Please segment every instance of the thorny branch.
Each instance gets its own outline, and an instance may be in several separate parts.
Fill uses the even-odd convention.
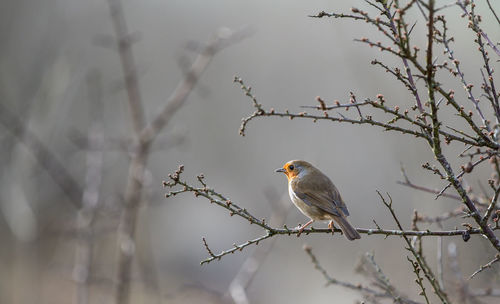
[[[427,279],[429,283],[432,287],[435,293],[438,297],[442,303],[450,303],[447,295],[442,288],[438,283],[435,276],[433,272],[427,263],[425,258],[422,254],[417,251],[407,235],[403,235],[403,239],[404,239],[407,245],[406,249],[411,252],[415,259],[416,264],[417,263]],[[392,206],[393,203],[392,198],[388,193],[387,195],[389,200],[387,200],[383,197],[381,193],[377,191],[380,198],[383,203],[388,209],[399,229],[403,229],[401,224]],[[463,237],[465,241],[467,241],[466,234],[464,234]]]
[[[472,234],[482,234],[496,250],[500,252],[500,242],[494,232],[499,229],[497,201],[500,190],[498,179],[500,175],[498,160],[500,145],[497,141],[499,127],[490,125],[489,116],[493,113],[498,123],[500,116],[499,95],[496,89],[490,59],[484,46],[488,45],[500,56],[498,48],[480,27],[481,18],[474,11],[474,1],[460,1],[456,3],[469,19],[469,26],[477,35],[476,41],[484,63],[482,89],[485,94],[476,97],[472,92],[473,84],[466,81],[464,72],[453,51],[451,43],[455,39],[449,36],[445,17],[437,13],[453,5],[436,6],[436,0],[410,0],[401,5],[399,1],[365,0],[367,4],[378,12],[376,16],[354,7],[349,14],[321,12],[310,17],[319,18],[328,17],[351,20],[355,22],[363,21],[370,26],[374,26],[386,38],[386,42],[376,41],[363,37],[355,41],[389,54],[401,60],[402,67],[392,67],[375,58],[371,64],[382,68],[408,89],[415,101],[414,106],[404,109],[404,102],[390,106],[382,94],[358,102],[354,93],[350,93],[349,102],[328,104],[322,97],[315,98],[319,105],[307,105],[302,107],[311,109],[312,113],[283,111],[265,108],[252,93],[252,88],[246,85],[241,78],[235,77],[234,82],[240,85],[244,94],[250,98],[255,112],[241,121],[240,134],[244,137],[248,123],[258,117],[279,117],[291,119],[305,119],[374,126],[386,131],[393,131],[424,140],[433,153],[437,165],[426,163],[422,166],[448,183],[441,191],[412,184],[406,176],[403,185],[425,192],[433,193],[461,201],[463,205],[450,212],[434,217],[424,217],[415,212],[413,230],[404,230],[402,225],[392,206],[392,197],[386,199],[378,193],[397,225],[397,230],[382,229],[374,220],[376,229],[357,228],[358,233],[402,236],[406,243],[406,248],[413,256],[410,261],[417,278],[417,283],[426,302],[430,303],[423,281],[424,276],[441,303],[449,303],[448,295],[444,289],[441,272],[435,276],[424,255],[422,238],[429,236],[461,236],[466,243]],[[258,218],[206,185],[202,177],[197,178],[202,186],[193,186],[179,178],[184,167],[180,167],[163,185],[173,189],[166,197],[189,192],[228,210],[231,216],[236,215],[263,228],[265,234],[217,254],[212,251],[204,239],[204,244],[210,257],[200,263],[207,263],[274,236],[298,234],[295,230],[275,228]],[[486,160],[495,163],[497,176],[490,184],[494,192],[490,198],[488,194],[478,197],[464,187],[463,177]],[[403,302],[404,298],[385,290],[382,292],[330,278],[310,250],[306,248],[315,266],[331,284],[336,284],[374,296],[391,298],[396,302]],[[420,47],[413,44],[410,38],[417,21],[407,22],[407,12],[415,6],[420,10],[426,22],[426,36],[425,53],[420,54]],[[448,231],[418,230],[416,222],[440,223],[449,218],[459,216],[473,219],[477,227],[465,222],[465,229]],[[465,144],[467,149],[459,156],[465,158],[464,152],[474,147],[478,152],[469,153],[470,160],[457,175],[444,151],[444,145]],[[462,98],[446,87],[438,71],[445,71],[464,86],[466,98],[471,102],[480,123],[476,122],[473,112],[466,109],[462,102]],[[457,128],[443,120],[445,109],[456,115],[465,128]],[[443,48],[448,61],[439,64],[436,52],[439,45]],[[328,229],[306,229],[303,233],[331,233]],[[492,112],[482,109],[481,99],[489,100]],[[348,116],[335,111],[343,110],[347,113],[352,107],[356,116]],[[425,92],[417,86],[415,80],[421,80],[426,88]],[[494,260],[480,268],[480,272],[498,260]],[[456,194],[443,193],[450,187],[455,190]],[[495,225],[488,223],[491,218]]]
[[[444,192],[449,186],[453,186],[471,216],[479,226],[494,248],[500,252],[500,242],[487,222],[480,214],[476,205],[464,188],[460,179],[466,170],[456,175],[442,149],[442,138],[447,145],[453,142],[461,142],[478,148],[485,147],[495,151],[486,158],[491,158],[500,148],[492,131],[488,132],[487,120],[483,119],[484,125],[479,126],[472,120],[472,112],[467,113],[457,100],[453,91],[447,91],[441,83],[436,80],[436,73],[437,67],[433,54],[435,44],[443,44],[448,54],[453,54],[449,47],[450,38],[446,37],[446,24],[443,17],[435,15],[436,9],[434,0],[428,2],[418,1],[427,13],[427,38],[425,64],[421,63],[418,54],[418,46],[411,50],[409,25],[404,21],[405,12],[416,2],[411,0],[405,7],[400,7],[398,1],[391,2],[389,6],[386,1],[369,2],[371,6],[377,6],[387,20],[385,24],[377,24],[377,29],[385,35],[392,35],[399,49],[397,50],[380,42],[373,42],[367,38],[363,38],[359,41],[403,59],[404,62],[410,62],[418,72],[417,76],[426,82],[428,101],[425,105],[430,108],[430,112],[418,107],[419,99],[415,95],[417,104],[412,110],[420,109],[420,115],[415,115],[415,119],[409,117],[407,108],[403,114],[399,113],[399,106],[395,106],[393,110],[384,105],[385,99],[380,93],[378,97],[378,102],[353,103],[352,107],[371,106],[376,110],[381,110],[392,117],[388,122],[373,119],[371,114],[357,119],[348,118],[343,115],[336,117],[330,116],[324,101],[320,100],[320,105],[317,109],[323,111],[323,115],[312,115],[305,112],[293,114],[288,111],[278,112],[273,109],[266,111],[263,106],[259,104],[251,92],[251,88],[245,85],[241,78],[236,77],[235,82],[239,83],[242,89],[253,101],[255,112],[248,117],[244,118],[239,132],[244,136],[247,123],[257,117],[269,117],[306,118],[314,121],[325,120],[355,124],[367,124],[380,127],[387,131],[393,131],[425,139],[432,150],[436,159],[444,171],[439,175],[449,181],[448,185],[440,193]],[[481,41],[481,37],[487,39],[487,35],[479,28],[479,18],[474,14],[474,1],[466,2],[472,6],[470,12],[466,8],[466,3],[456,2],[470,18],[469,26],[478,34],[477,42],[485,64],[485,69],[489,78],[485,84],[493,97],[492,105],[495,113],[499,112],[498,97],[494,86],[493,75],[488,63],[489,59]],[[453,135],[448,132],[443,131],[443,122],[438,116],[439,105],[435,95],[440,95],[474,131],[475,137],[466,134],[451,127],[446,126],[460,135]],[[352,9],[353,14],[370,23],[380,21],[379,17],[374,17],[358,9]],[[396,125],[400,120],[411,124],[414,128]],[[435,27],[437,21],[441,21],[444,27],[442,32]],[[472,97],[477,111],[484,118],[476,100]],[[430,125],[426,122],[425,117],[429,117],[431,121]],[[478,164],[486,159],[482,158],[474,163]],[[325,12],[315,17],[328,16]],[[344,18],[338,14],[334,17]],[[395,70],[394,75],[400,75]],[[341,104],[336,104],[337,109]],[[351,107],[345,107],[347,111]]]
[[[192,193],[197,197],[201,197],[207,200],[211,203],[228,210],[230,216],[238,216],[246,220],[251,224],[254,224],[264,229],[266,233],[259,237],[252,239],[240,244],[233,244],[233,247],[216,254],[212,250],[208,251],[210,257],[202,261],[201,264],[208,263],[216,259],[220,260],[223,256],[240,251],[253,244],[257,245],[262,241],[277,235],[297,235],[299,231],[295,229],[289,229],[285,224],[283,228],[276,228],[269,225],[265,219],[260,219],[252,214],[245,208],[241,207],[223,195],[208,187],[202,174],[197,177],[200,186],[195,186],[180,178],[185,167],[181,166],[173,174],[169,174],[169,180],[163,182],[164,187],[172,189],[165,197],[172,197],[184,193]],[[383,229],[378,226],[375,228],[356,228],[359,233],[370,235],[399,236],[417,236],[421,237],[438,236],[460,236],[467,241],[471,235],[481,234],[481,229],[473,228],[437,231],[427,230],[405,230],[401,227],[397,230]],[[330,234],[333,232],[329,229],[322,229],[310,228],[303,231],[304,234],[317,233],[325,233]],[[334,232],[340,234],[341,230],[335,227]],[[204,239],[205,248],[209,247]],[[494,228],[495,230],[500,228]]]

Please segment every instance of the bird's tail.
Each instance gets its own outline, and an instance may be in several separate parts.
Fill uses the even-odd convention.
[[[352,240],[359,239],[361,238],[360,234],[356,231],[354,227],[349,223],[345,217],[339,216],[335,216],[333,219],[340,227],[343,233],[348,240]]]

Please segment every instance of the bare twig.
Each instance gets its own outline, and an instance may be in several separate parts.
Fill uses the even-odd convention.
[[[380,291],[376,289],[364,286],[361,284],[355,284],[339,280],[331,277],[321,265],[309,246],[305,245],[304,249],[309,256],[315,268],[322,274],[326,281],[327,286],[330,285],[335,285],[360,292],[369,298],[386,298],[393,299],[395,303],[414,304],[418,304],[418,303],[401,295],[396,293],[395,289],[389,282],[376,263],[375,264],[372,258],[372,266],[377,267],[375,278],[379,284],[374,285],[383,289]],[[373,259],[373,255],[368,254],[364,256],[371,256]]]
[[[413,255],[416,261],[420,267],[428,281],[432,287],[435,293],[438,297],[442,303],[450,303],[447,295],[438,283],[435,276],[422,255],[417,252],[409,239],[407,235],[403,235],[403,239],[404,239],[407,245],[406,249],[410,251]],[[392,206],[392,199],[389,194],[387,194],[389,199],[388,201],[383,197],[381,193],[377,191],[380,198],[383,203],[388,209],[397,225],[399,229],[403,230],[402,226],[399,219],[396,214]]]
[[[470,275],[469,280],[476,276],[478,274],[486,269],[491,268],[493,265],[495,263],[499,261],[500,261],[500,254],[497,254],[494,259],[487,263],[487,264],[480,266],[480,268]]]
[[[430,303],[427,295],[426,290],[424,286],[423,279],[420,275],[420,272],[421,270],[418,263],[407,257],[408,260],[411,264],[414,272],[417,278],[415,281],[421,290],[420,296],[421,294],[425,299],[426,303],[428,304]]]
[[[488,44],[495,52],[499,57],[500,55],[500,51],[496,46],[489,38],[485,32],[480,29],[474,17],[475,17],[473,13],[468,11],[465,4],[462,0],[458,0],[460,1],[457,1],[457,5],[461,8],[465,15],[466,15],[471,19],[473,23],[473,27],[471,27],[474,31],[478,33],[485,38]]]
[[[234,82],[240,84],[241,88],[250,99],[252,99],[255,110],[251,115],[243,119],[240,128],[240,135],[244,136],[248,123],[258,117],[279,117],[292,119],[309,119],[315,122],[322,120],[343,123],[347,123],[361,125],[370,125],[379,127],[386,131],[394,131],[424,139],[428,138],[428,133],[432,128],[419,121],[411,119],[406,110],[403,114],[399,113],[399,106],[394,109],[390,109],[383,104],[385,101],[382,95],[379,94],[377,102],[367,98],[366,103],[377,109],[394,116],[389,122],[383,122],[374,120],[370,114],[358,119],[351,119],[342,115],[339,117],[331,117],[328,112],[324,110],[323,115],[315,115],[304,112],[296,113],[291,113],[287,110],[283,112],[278,112],[272,109],[266,111],[261,104],[258,103],[249,89],[240,77],[235,77]],[[468,139],[467,136],[457,136],[439,129],[438,133],[444,136],[447,142],[456,141],[476,146],[488,146],[494,143]],[[397,120],[406,121],[420,129],[419,131],[394,125]],[[351,104],[337,105],[345,108],[358,107],[366,104],[358,103]]]
[[[498,24],[500,25],[500,20],[492,6],[490,2],[490,0],[486,0],[486,1],[491,12],[492,12],[496,19]]]
[[[470,166],[467,170],[463,169],[462,170],[455,178],[457,179],[461,178],[464,174],[469,172],[469,173],[478,165],[494,156],[495,155],[491,154],[485,157],[480,157],[478,160],[473,163],[472,162]],[[435,199],[436,199],[443,195],[444,193],[452,184],[450,181],[436,196]]]

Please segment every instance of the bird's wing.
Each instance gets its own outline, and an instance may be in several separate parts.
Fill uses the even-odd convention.
[[[332,191],[330,192],[329,193],[330,198],[336,207],[337,208],[338,208],[342,211],[345,216],[349,216],[349,212],[344,201],[343,200],[337,188],[332,184]]]
[[[312,178],[310,176],[292,182],[292,188],[296,195],[308,205],[317,207],[324,211],[337,216],[348,216],[349,212],[337,188],[327,176],[320,172]]]
[[[326,193],[299,192],[295,191],[295,194],[303,201],[308,205],[317,207],[330,214],[338,216],[342,216],[342,214],[347,215],[343,208],[334,202],[328,194]],[[343,211],[339,213],[339,209]]]

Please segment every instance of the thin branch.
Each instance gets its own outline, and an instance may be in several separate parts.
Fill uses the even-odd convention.
[[[413,79],[413,75],[409,64],[407,58],[401,57],[408,79],[409,82],[412,87],[414,94],[417,106],[420,112],[420,113],[424,113],[424,111],[420,97],[414,81]],[[387,3],[387,2],[383,3],[385,10],[387,19],[388,17],[390,24],[394,34],[396,35],[397,31],[396,26],[394,22],[394,19],[391,17],[390,8]],[[403,44],[399,37],[396,38],[397,43],[400,48],[401,51],[407,51],[403,48]],[[409,38],[408,34],[406,38],[406,39],[410,39]],[[425,118],[424,121],[425,123]]]
[[[466,205],[472,217],[479,226],[494,248],[498,251],[500,251],[500,241],[495,235],[491,227],[489,227],[487,223],[483,222],[483,219],[478,210],[475,203],[471,199],[463,187],[462,184],[455,175],[450,165],[444,156],[440,153],[436,153],[435,156],[445,170],[446,172],[448,181],[452,184],[462,199],[462,203]]]
[[[487,160],[494,156],[495,155],[491,154],[485,157],[480,157],[478,160],[471,164],[468,169],[462,169],[462,171],[454,178],[458,179],[462,177],[465,173],[470,173],[474,167],[475,168],[478,165],[486,160]],[[452,185],[452,182],[450,182],[436,195],[435,199],[436,199],[443,195],[446,190]]]
[[[500,55],[500,49],[497,48],[495,44],[491,41],[485,32],[480,29],[475,18],[474,17],[473,13],[467,11],[465,3],[460,0],[458,2],[457,0],[457,5],[463,10],[464,14],[468,16],[472,21],[474,26],[472,28],[475,32],[479,33],[486,40],[488,44],[494,51],[499,57]]]
[[[419,302],[416,302],[409,299],[400,295],[395,295],[393,285],[384,285],[384,291],[379,291],[370,287],[366,287],[361,284],[354,284],[336,279],[330,276],[327,272],[321,265],[316,257],[312,252],[312,248],[308,246],[304,246],[304,249],[311,259],[311,261],[316,269],[322,274],[326,281],[327,286],[330,285],[335,285],[339,286],[356,291],[358,291],[367,296],[377,298],[386,298],[393,299],[396,303],[415,304],[419,304]]]
[[[239,206],[223,195],[208,187],[204,181],[204,177],[198,177],[201,186],[197,187],[189,184],[181,179],[181,175],[185,167],[181,166],[173,174],[169,174],[169,181],[162,182],[164,186],[172,189],[166,194],[166,198],[171,197],[184,193],[192,193],[197,197],[201,197],[206,199],[211,203],[221,207],[229,211],[230,216],[236,215],[246,220],[251,224],[254,224],[264,229],[266,233],[259,237],[245,242],[241,244],[233,244],[233,248],[228,249],[216,254],[208,254],[211,256],[201,262],[203,264],[208,263],[216,259],[218,260],[224,256],[241,250],[253,244],[258,245],[259,242],[277,235],[298,235],[300,230],[294,229],[289,229],[285,224],[283,229],[275,228],[266,223],[266,219],[259,219],[253,215],[246,209]],[[374,229],[356,228],[359,233],[370,235],[399,236],[416,236],[420,237],[441,236],[451,237],[454,236],[460,236],[467,239],[472,235],[481,234],[482,230],[478,228],[457,229],[444,231],[418,230],[404,230],[401,228],[398,230],[389,230],[378,227]],[[332,230],[328,229],[321,229],[312,228],[303,230],[303,234],[318,233],[324,233],[331,234]],[[333,232],[341,233],[341,229],[335,228]]]
[[[428,131],[433,129],[431,127],[410,118],[407,111],[404,111],[403,114],[399,113],[399,107],[396,106],[393,110],[383,105],[385,101],[383,95],[379,94],[376,102],[367,98],[365,102],[373,107],[393,116],[389,122],[382,122],[374,120],[371,115],[367,115],[358,119],[351,119],[339,113],[340,117],[333,117],[325,110],[322,116],[311,114],[305,112],[295,113],[291,113],[287,110],[284,112],[277,112],[272,108],[266,112],[262,105],[258,103],[255,97],[251,92],[251,87],[247,87],[241,78],[235,76],[234,82],[240,84],[241,88],[248,97],[252,100],[255,111],[250,116],[243,118],[239,131],[241,136],[245,136],[246,127],[249,122],[258,117],[279,117],[292,119],[299,118],[310,119],[314,122],[322,120],[345,123],[358,124],[358,125],[367,124],[382,128],[386,131],[395,131],[421,138],[428,139],[427,132],[422,132],[406,128],[393,125],[396,121],[401,120],[407,121],[422,130]],[[439,134],[444,135],[446,142],[456,141],[475,146],[488,146],[489,143],[477,140],[473,141],[465,137],[460,137],[439,129]],[[365,105],[364,103],[340,104],[332,107],[347,108],[355,107]]]
[[[483,217],[483,224],[487,224],[487,222],[490,217],[492,213],[496,208],[496,206],[500,192],[500,187],[497,187],[495,190],[494,196],[492,197],[491,202],[488,207]]]
[[[500,261],[500,254],[497,254],[494,259],[487,263],[488,264],[483,265],[477,270],[469,277],[469,280],[476,276],[478,274],[486,269],[491,268],[493,265],[495,263],[499,261]]]
[[[460,63],[454,56],[454,51],[450,49],[449,43],[450,39],[447,38],[446,33],[447,32],[446,21],[443,17],[438,20],[442,21],[444,29],[443,32],[443,37],[442,41],[449,58],[453,63],[455,67],[456,72],[460,77],[461,81],[469,99],[474,105],[475,108],[482,121],[484,126],[490,131],[490,127],[479,106],[479,100],[474,97],[472,93],[472,86],[467,83],[465,79],[465,76],[460,67]]]
[[[406,249],[410,251],[413,255],[416,261],[420,267],[428,281],[432,287],[435,293],[441,301],[443,303],[449,303],[448,297],[447,295],[438,283],[435,276],[422,255],[417,252],[411,242],[408,238],[407,235],[403,235],[403,238],[407,244]],[[377,191],[378,195],[385,206],[387,207],[399,229],[403,230],[402,226],[392,206],[392,198],[388,193],[389,201],[384,198],[381,193]]]
[[[420,296],[421,294],[424,298],[427,304],[429,304],[430,303],[427,295],[426,290],[424,286],[423,279],[420,275],[420,272],[421,270],[418,263],[407,257],[408,261],[411,263],[413,270],[417,278],[415,281],[419,287],[421,291]]]
[[[498,24],[500,25],[500,20],[492,6],[490,2],[490,0],[486,0],[486,1],[491,12],[492,12],[496,19]]]

